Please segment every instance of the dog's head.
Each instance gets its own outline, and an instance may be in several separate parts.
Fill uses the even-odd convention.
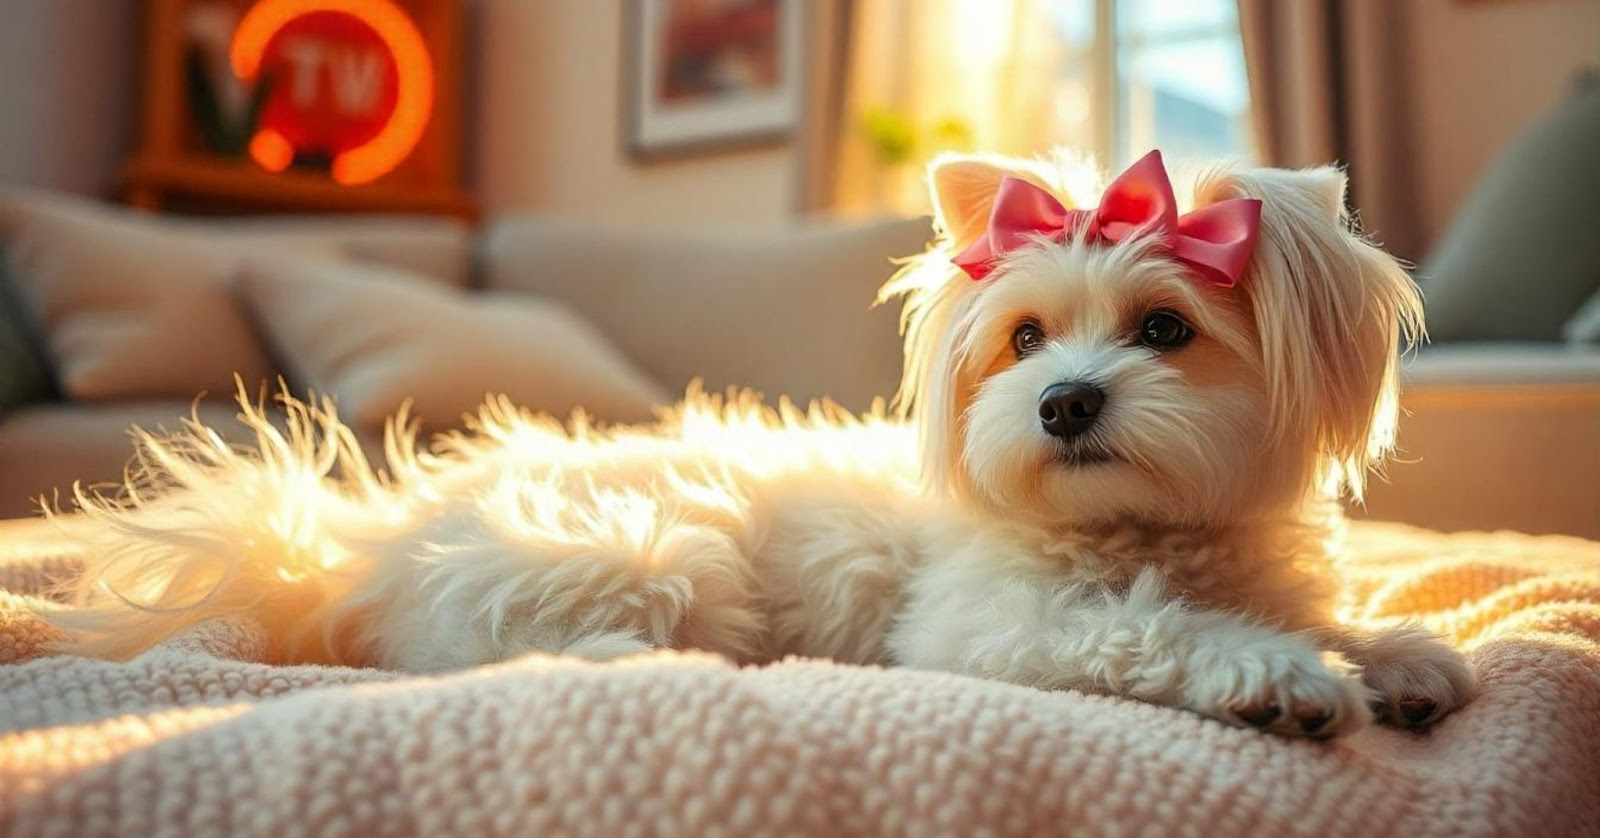
[[[1113,241],[1080,229],[1029,236],[991,259],[980,281],[952,261],[991,231],[997,196],[1009,178],[1045,190],[1067,210],[1101,203],[1094,169],[1065,160],[1048,162],[949,156],[929,170],[940,242],[890,281],[883,296],[904,296],[905,372],[899,400],[920,430],[926,476],[935,486],[1001,514],[1041,523],[1092,524],[1126,520],[1206,526],[1279,511],[1318,493],[1345,489],[1359,497],[1365,475],[1390,450],[1397,413],[1397,364],[1402,345],[1420,331],[1420,299],[1400,264],[1353,232],[1344,210],[1344,176],[1337,170],[1209,169],[1175,192],[1183,213],[1240,197],[1259,199],[1259,225],[1233,286],[1207,280],[1159,234],[1132,234]]]

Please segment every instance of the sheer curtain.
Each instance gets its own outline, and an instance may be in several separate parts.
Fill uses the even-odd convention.
[[[848,213],[920,213],[929,210],[921,175],[928,160],[942,150],[973,150],[1026,156],[1060,142],[1088,142],[1090,137],[1074,137],[1073,106],[1059,81],[1072,55],[1050,24],[1048,0],[858,0],[851,4],[850,48],[845,61],[844,92],[837,127],[838,148],[831,174],[833,209]]]

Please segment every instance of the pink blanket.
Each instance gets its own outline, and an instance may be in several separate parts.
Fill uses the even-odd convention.
[[[698,654],[663,654],[604,665],[537,657],[436,679],[365,670],[272,666],[256,662],[262,639],[249,625],[210,624],[126,664],[44,656],[46,634],[29,610],[46,580],[72,570],[37,529],[0,529],[0,653],[0,834],[112,835],[879,834],[1119,834],[1600,835],[1600,544],[1574,539],[1497,534],[1440,535],[1391,525],[1357,525],[1346,571],[1360,592],[1350,617],[1363,622],[1413,615],[1456,638],[1481,670],[1482,697],[1427,736],[1374,728],[1333,744],[1284,741],[1176,711],[1103,697],[1043,692],[940,674],[862,668],[799,660],[745,670]]]

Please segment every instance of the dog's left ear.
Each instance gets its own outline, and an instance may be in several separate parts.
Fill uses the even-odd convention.
[[[1021,178],[1048,190],[1055,186],[1050,168],[1039,161],[988,155],[955,154],[945,153],[935,158],[928,167],[928,180],[937,231],[946,236],[956,252],[975,241],[986,227],[1001,183],[1007,177]]]
[[[1392,449],[1398,412],[1399,353],[1422,333],[1420,293],[1401,264],[1353,230],[1345,205],[1345,176],[1339,169],[1326,167],[1295,171],[1263,169],[1213,173],[1196,183],[1196,207],[1233,197],[1254,197],[1263,201],[1260,237],[1241,288],[1250,296],[1273,414],[1269,418],[1275,437],[1316,454],[1319,462],[1308,466],[1317,478],[1338,480],[1359,500],[1367,473]]]

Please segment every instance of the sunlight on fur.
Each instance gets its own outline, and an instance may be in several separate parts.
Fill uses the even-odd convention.
[[[240,401],[254,444],[236,447],[197,422],[167,439],[141,433],[124,497],[78,492],[88,569],[70,593],[77,607],[48,613],[80,654],[128,658],[204,619],[255,619],[266,628],[274,660],[332,662],[436,673],[541,652],[603,661],[660,648],[700,649],[752,664],[792,654],[937,669],[1031,686],[1124,695],[1287,736],[1326,738],[1356,730],[1372,719],[1425,728],[1470,699],[1474,678],[1460,654],[1416,628],[1343,625],[1337,617],[1338,495],[1355,497],[1394,443],[1400,349],[1421,332],[1418,292],[1401,266],[1351,228],[1340,171],[1200,167],[1173,187],[1157,154],[1110,182],[1079,158],[946,157],[931,168],[937,240],[886,283],[879,302],[903,301],[904,377],[896,402],[858,417],[829,404],[765,406],[753,393],[689,394],[647,427],[599,428],[580,413],[565,423],[493,397],[463,429],[421,446],[403,413],[388,427],[382,464],[371,464],[328,400]],[[1237,223],[1233,239],[1189,240],[1224,212]],[[1045,209],[1013,235],[1012,194]],[[1238,255],[1231,274],[1200,260]],[[997,247],[980,272],[967,258]]]

